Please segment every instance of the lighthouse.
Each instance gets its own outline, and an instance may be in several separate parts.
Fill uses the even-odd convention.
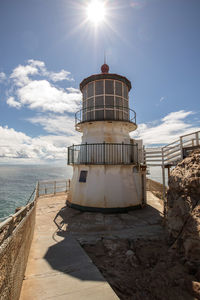
[[[113,73],[109,73],[109,66],[105,63],[101,68],[101,73],[89,76],[80,83],[80,88],[82,95],[82,109],[75,114],[75,126],[76,130],[82,133],[82,140],[81,144],[68,147],[68,164],[73,166],[73,176],[71,182],[68,200],[67,202],[69,206],[83,211],[114,212],[124,212],[145,205],[146,201],[146,170],[143,159],[143,151],[142,140],[137,140],[131,139],[129,133],[136,130],[136,112],[129,107],[129,92],[131,89],[131,83],[126,77]]]

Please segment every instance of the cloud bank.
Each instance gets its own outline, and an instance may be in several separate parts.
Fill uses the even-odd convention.
[[[186,119],[195,113],[191,111],[187,111],[181,110],[176,112],[172,112],[168,114],[160,120],[154,121],[148,124],[142,123],[138,125],[138,129],[134,132],[131,133],[131,137],[139,139],[143,139],[144,144],[149,145],[156,145],[167,144],[172,142],[176,140],[182,135],[196,131],[200,130],[200,126],[195,126],[190,122]]]
[[[44,62],[30,59],[26,65],[20,65],[14,69],[10,76],[11,84],[11,90],[12,95],[7,99],[7,103],[10,107],[19,108],[26,107],[32,110],[36,110],[46,112],[51,112],[58,113],[62,114],[67,112],[69,113],[73,113],[79,109],[80,105],[81,98],[81,94],[79,90],[71,87],[64,89],[55,85],[55,82],[66,80],[70,82],[74,80],[71,76],[71,73],[65,70],[61,70],[60,72],[56,72],[48,71],[46,67]]]

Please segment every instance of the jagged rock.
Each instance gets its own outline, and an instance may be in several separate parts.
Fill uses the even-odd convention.
[[[171,240],[175,244],[179,251],[183,253],[187,261],[194,263],[198,266],[200,263],[200,150],[196,150],[181,162],[177,166],[171,173],[169,180],[169,189],[167,195],[167,224],[168,230]]]

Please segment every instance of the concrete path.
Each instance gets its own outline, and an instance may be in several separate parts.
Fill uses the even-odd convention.
[[[36,224],[34,236],[31,248],[24,280],[21,292],[20,300],[41,300],[45,299],[68,300],[88,300],[93,299],[97,300],[108,299],[119,299],[106,281],[76,240],[70,234],[62,237],[57,235],[57,227],[53,221],[58,211],[65,206],[66,194],[61,194],[57,196],[40,197],[37,204],[36,219]]]

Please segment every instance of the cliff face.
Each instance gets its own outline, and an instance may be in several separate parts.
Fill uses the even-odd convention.
[[[169,180],[169,188],[167,196],[168,204],[167,226],[171,241],[172,241],[179,252],[183,254],[187,262],[194,265],[200,271],[200,200],[200,150],[195,150],[190,156],[186,158],[180,163],[177,166],[171,173]]]

